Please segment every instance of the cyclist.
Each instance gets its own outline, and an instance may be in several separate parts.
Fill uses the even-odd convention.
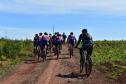
[[[68,42],[68,46],[72,45],[73,47],[76,41],[76,37],[75,37],[73,32],[72,31],[68,37],[67,42]]]
[[[52,44],[52,37],[53,37],[51,33],[49,35],[49,44]]]
[[[59,32],[59,37],[61,42],[60,43],[60,50],[62,50],[63,38],[61,34]]]
[[[57,33],[56,31],[54,38],[53,36],[53,40],[54,46],[58,46],[60,50],[61,40],[61,36],[58,31]]]
[[[49,37],[49,47],[51,53],[52,43],[52,34],[50,32]]]
[[[47,32],[46,31],[42,37],[42,39],[43,43],[42,41],[43,45],[44,45],[48,46],[49,44],[49,37]]]
[[[47,54],[47,50],[49,45],[49,37],[47,32],[46,31],[42,37],[42,46],[46,48],[46,52]]]
[[[42,44],[42,35],[43,37],[42,33],[39,33],[39,45],[41,48]]]
[[[38,46],[39,48],[39,38],[38,34],[35,34],[35,36],[33,40],[34,49],[33,52],[36,57]]]
[[[82,48],[80,50],[80,55],[81,57],[82,55],[82,51],[85,50],[87,50],[87,59],[90,58],[88,57],[92,55],[93,45],[93,41],[91,36],[88,32],[87,29],[83,29],[82,32],[82,34],[80,34],[79,39],[76,46],[75,47],[76,49],[82,40]],[[80,59],[81,62],[82,58],[82,57]]]
[[[33,44],[35,49],[38,47],[39,43],[39,38],[38,34],[35,34],[35,36],[33,40]]]
[[[52,43],[53,45],[51,46],[54,46],[54,40],[57,34],[57,32],[55,32],[55,33],[52,37]]]
[[[64,45],[67,37],[65,33],[63,33],[62,37],[63,35],[63,43]]]

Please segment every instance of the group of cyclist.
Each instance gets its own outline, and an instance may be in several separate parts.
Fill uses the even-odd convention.
[[[35,34],[34,41],[33,39],[34,48],[37,49],[37,47],[42,47],[40,48],[45,47],[46,47],[46,49],[51,51],[51,50],[53,47],[58,45],[59,47],[60,45],[60,50],[62,48],[62,44],[65,43],[66,37],[65,33],[63,33],[63,35],[58,32],[54,32],[56,33],[53,35],[51,33],[49,34],[46,32],[45,31],[43,35],[43,33]]]
[[[70,32],[70,36],[69,34],[68,37],[64,34],[66,33],[60,34],[59,32],[55,32],[55,33],[53,36],[51,33],[49,34],[46,32],[45,31],[43,35],[43,33],[35,34],[34,40],[33,41],[34,47],[36,50],[39,46],[40,48],[40,49],[44,47],[46,47],[46,49],[51,51],[53,48],[53,52],[54,50],[55,52],[54,47],[59,46],[59,52],[62,48],[62,45],[66,43],[66,39],[67,37],[68,51],[70,47],[68,47],[72,45],[74,49],[75,48],[78,48],[78,46],[80,43],[81,41],[82,47],[80,49],[80,65],[83,67],[84,61],[84,52],[86,49],[86,57],[85,59],[88,60],[89,63],[85,62],[86,66],[87,64],[91,64],[89,66],[90,68],[87,67],[86,70],[89,70],[89,74],[91,71],[92,62],[90,56],[92,55],[93,45],[93,41],[91,36],[88,32],[87,29],[83,29],[82,32],[79,37],[78,42],[76,39],[76,37],[75,37],[73,32]],[[80,67],[80,73],[81,71],[81,66]],[[83,69],[82,67],[82,71]],[[46,53],[47,55],[47,52]],[[55,56],[55,53],[54,54]]]
[[[80,50],[80,54],[82,57],[82,51],[83,49],[87,49],[88,50],[88,54],[91,56],[93,48],[93,41],[91,36],[88,32],[87,29],[83,29],[82,31],[82,35],[81,33],[77,42],[76,38],[77,37],[75,37],[73,32],[71,32],[69,36],[68,35],[68,39],[67,36],[66,37],[65,33],[61,34],[59,32],[55,32],[55,33],[53,36],[50,32],[49,35],[47,32],[36,34],[35,35],[33,42],[35,50],[38,46],[42,47],[43,46],[47,46],[47,48],[48,50],[50,46],[50,49],[52,46],[52,48],[57,45],[61,46],[60,47],[61,50],[62,48],[62,44],[65,44],[66,40],[66,38],[67,38],[68,48],[70,43],[71,44],[72,44],[76,49],[82,40],[82,48]],[[76,41],[77,43],[75,46]]]

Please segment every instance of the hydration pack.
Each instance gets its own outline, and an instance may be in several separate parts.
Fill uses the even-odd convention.
[[[84,45],[87,45],[88,46],[93,44],[93,42],[91,37],[88,33],[84,33],[86,34],[83,34],[83,41]]]

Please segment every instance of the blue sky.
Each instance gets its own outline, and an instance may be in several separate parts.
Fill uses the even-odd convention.
[[[0,0],[0,37],[4,37],[7,36],[8,38],[17,39],[23,39],[28,38],[32,39],[35,33],[43,32],[47,31],[48,32],[52,32],[53,30],[53,26],[55,27],[55,31],[64,32],[69,35],[69,32],[73,31],[77,37],[81,32],[82,28],[87,28],[89,32],[95,40],[104,40],[102,39],[115,40],[126,39],[126,4],[125,6],[126,2],[125,0],[66,0],[68,1],[60,0]]]

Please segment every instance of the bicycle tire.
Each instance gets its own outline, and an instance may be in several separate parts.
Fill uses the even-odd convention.
[[[80,73],[82,73],[85,65],[85,59],[86,55],[85,57],[85,51],[82,51],[82,54],[80,62]]]
[[[80,73],[84,72],[83,71],[84,66],[84,62],[82,60],[80,63]]]
[[[91,74],[92,68],[92,61],[90,57],[87,61],[86,59],[85,66],[85,71],[88,76]]]
[[[70,59],[72,55],[73,57],[73,47],[71,43],[70,46],[69,51],[70,55]]]

